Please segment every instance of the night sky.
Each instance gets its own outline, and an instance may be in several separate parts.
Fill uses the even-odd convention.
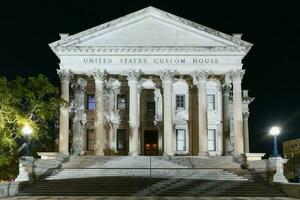
[[[136,11],[150,5],[190,20],[228,34],[237,33],[243,33],[242,39],[255,44],[244,60],[244,67],[246,71],[243,83],[243,89],[249,89],[250,96],[257,97],[250,107],[250,152],[272,152],[272,138],[267,135],[271,125],[281,125],[282,133],[279,137],[280,142],[286,140],[300,137],[300,88],[298,71],[300,67],[299,53],[300,43],[300,12],[297,4],[286,1],[279,3],[272,1],[246,1],[209,1],[189,1],[143,0],[133,1],[129,0],[67,1],[42,0],[38,1],[28,1],[20,0],[5,4],[1,1],[0,12],[1,60],[0,75],[10,78],[33,75],[41,73],[49,77],[54,84],[59,85],[56,69],[58,68],[58,60],[48,46],[49,43],[59,39],[59,33],[68,33],[73,34]]]

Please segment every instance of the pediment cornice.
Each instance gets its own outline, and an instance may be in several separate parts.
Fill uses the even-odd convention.
[[[206,33],[212,37],[227,41],[233,45],[229,45],[230,47],[226,48],[222,47],[213,47],[207,48],[203,47],[199,48],[195,47],[193,50],[202,52],[205,51],[219,51],[220,49],[232,51],[234,45],[238,50],[243,48],[243,52],[248,52],[252,46],[252,44],[227,34],[218,31],[191,21],[161,10],[150,6],[146,8],[127,15],[92,28],[70,36],[65,37],[53,43],[49,44],[53,51],[57,50],[62,51],[74,51],[75,49],[60,49],[56,47],[63,47],[78,46],[81,42],[97,37],[102,34],[106,33],[126,25],[127,22],[129,24],[147,17],[154,17],[163,20],[171,21],[178,24],[186,27],[190,27],[191,29]],[[88,50],[84,49],[77,49],[79,51],[93,51],[94,48],[100,51],[105,50],[103,48],[94,47]],[[142,50],[140,49],[132,48],[128,48],[129,51]],[[109,49],[114,49],[115,52],[119,48],[113,48],[113,47]],[[143,48],[143,52],[144,51],[152,48]],[[160,48],[159,51],[160,51],[166,48]],[[181,47],[179,51],[184,51]],[[168,50],[172,49],[170,47]],[[170,50],[174,51],[174,49]]]
[[[181,53],[183,54],[188,53],[227,53],[244,54],[247,52],[247,48],[243,47],[231,46],[206,47],[95,47],[75,46],[71,46],[65,47],[59,46],[54,48],[56,53],[59,55],[72,54],[117,54],[126,54],[130,53],[137,54],[144,54],[146,53],[153,54],[160,53],[158,54],[165,53],[172,53],[176,54]]]

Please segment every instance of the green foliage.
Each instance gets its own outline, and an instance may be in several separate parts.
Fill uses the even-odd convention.
[[[22,144],[22,128],[24,125],[28,125],[33,128],[33,133],[30,137],[30,144],[32,153],[39,151],[53,151],[55,147],[55,139],[57,136],[57,132],[55,129],[55,123],[57,119],[60,103],[63,103],[58,96],[58,88],[52,85],[46,77],[42,75],[38,75],[38,76],[25,79],[19,77],[10,81],[4,77],[0,77],[0,180],[9,179],[15,175],[14,170],[19,155],[17,150]]]

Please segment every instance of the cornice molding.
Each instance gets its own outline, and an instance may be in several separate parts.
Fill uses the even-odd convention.
[[[113,54],[118,53],[122,54],[131,53],[183,53],[224,53],[246,53],[246,48],[242,47],[231,46],[227,46],[205,47],[97,47],[75,46],[71,46],[65,47],[59,46],[57,47],[53,47],[53,50],[58,54],[93,54],[103,53],[108,54]]]

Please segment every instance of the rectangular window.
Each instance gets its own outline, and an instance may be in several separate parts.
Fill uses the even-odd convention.
[[[147,104],[147,113],[146,113],[147,115],[147,119],[154,119],[155,113],[155,102],[153,101],[148,101]]]
[[[89,151],[93,151],[94,147],[94,129],[87,129],[87,150]]]
[[[207,96],[207,102],[208,110],[215,110],[215,95],[211,94],[210,94],[208,95]]]
[[[176,95],[176,107],[177,111],[179,109],[185,109],[185,95]]]
[[[126,95],[122,94],[118,94],[117,97],[117,110],[125,110],[126,108]]]
[[[208,151],[216,151],[216,129],[208,129]]]
[[[96,102],[95,97],[94,95],[87,95],[87,110],[95,110],[96,106]]]
[[[176,129],[176,151],[186,151],[186,130],[184,129]]]
[[[117,151],[126,151],[126,130],[124,129],[117,129]]]

